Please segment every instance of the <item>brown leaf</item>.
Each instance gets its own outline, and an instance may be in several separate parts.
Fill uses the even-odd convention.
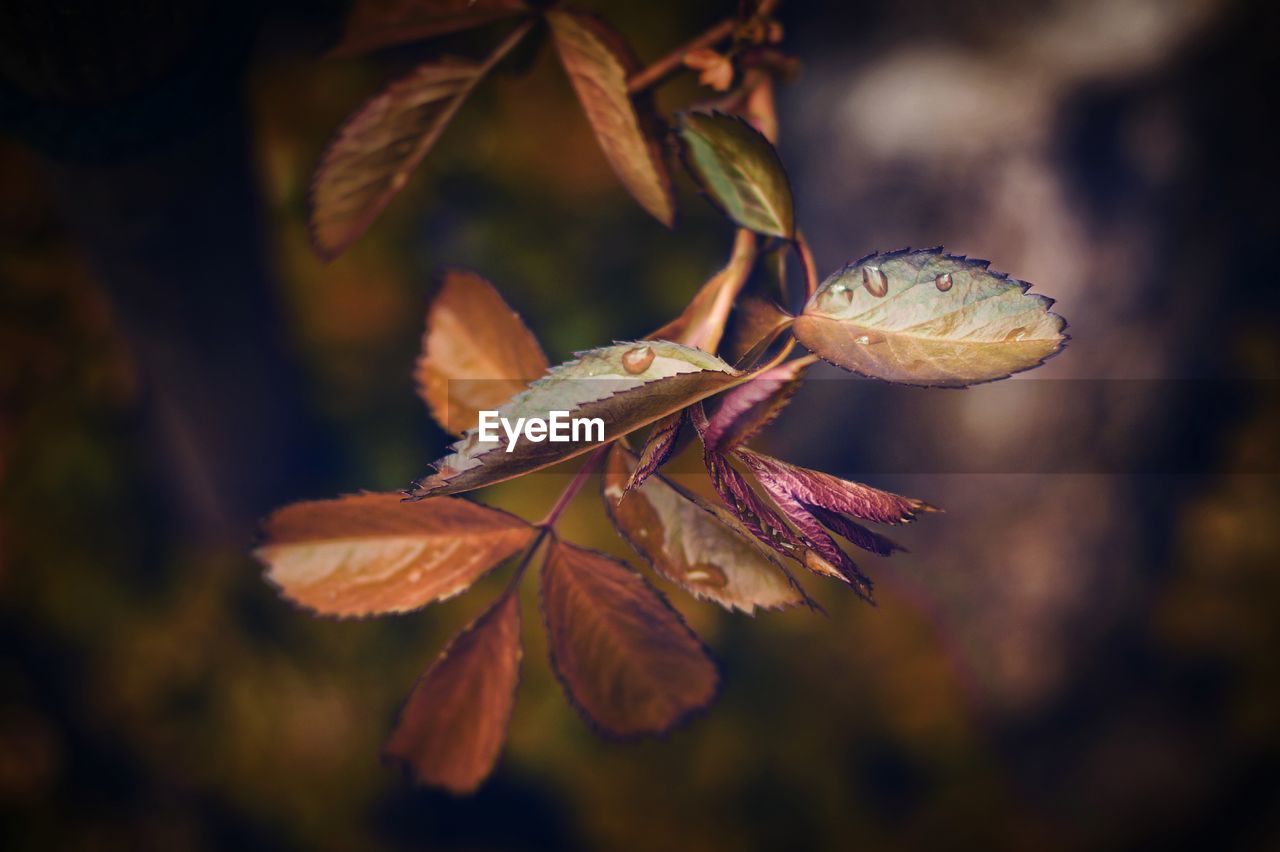
[[[598,18],[577,11],[558,10],[545,13],[562,62],[607,160],[624,186],[643,208],[668,227],[674,223],[675,208],[670,178],[658,143],[644,127],[628,92],[626,80],[637,64],[631,51],[619,34]]]
[[[540,594],[553,667],[573,704],[602,731],[621,736],[662,733],[712,701],[718,686],[718,672],[694,633],[687,626],[679,614],[639,575],[618,560],[553,539],[541,578]]]
[[[726,356],[735,364],[750,365],[760,358],[782,332],[792,324],[793,318],[770,300],[755,296],[746,296],[739,300],[734,313],[726,346]]]
[[[627,482],[624,491],[629,492],[638,487],[668,460],[675,448],[684,418],[684,410],[673,413],[656,422],[647,438],[640,454],[639,461]]]
[[[358,238],[407,182],[411,172],[421,162],[477,83],[528,32],[525,24],[508,36],[483,63],[457,60],[435,60],[422,64],[407,75],[395,81],[354,113],[329,145],[314,176],[311,191],[311,230],[316,251],[327,260],[333,259]]]
[[[253,553],[268,569],[267,578],[290,600],[324,615],[351,616],[404,612],[459,594],[496,565],[529,543],[535,531],[528,523],[508,513],[460,499],[441,498],[419,503],[404,503],[399,494],[362,494],[330,500],[295,503],[273,513],[264,524],[263,542]]]
[[[419,40],[480,26],[504,18],[528,12],[528,6],[521,0],[355,0],[347,19],[341,41],[330,53],[334,56],[352,56],[390,46]]]
[[[452,447],[452,452],[435,463],[435,472],[416,484],[410,498],[460,492],[504,481],[563,461],[650,424],[741,381],[745,377],[711,354],[670,342],[653,340],[617,344],[580,353],[575,360],[555,367],[497,410],[497,417],[510,425],[532,419],[549,420],[553,412],[563,413],[562,422],[597,419],[603,423],[603,439],[599,439],[599,429],[589,429],[570,441],[533,440],[524,434],[511,444],[500,430],[496,440],[482,438],[479,429],[471,430]]]
[[[805,603],[806,597],[769,549],[764,548],[729,513],[698,498],[661,476],[652,476],[636,491],[624,495],[624,486],[638,466],[635,457],[616,444],[610,451],[602,479],[602,499],[618,532],[646,559],[654,571],[699,598],[711,600],[728,609],[736,609],[752,614],[756,608],[775,609]]]
[[[442,282],[428,309],[422,352],[415,371],[419,391],[438,423],[448,431],[459,435],[476,425],[479,410],[493,410],[547,371],[549,365],[535,337],[487,280],[468,270],[452,269],[445,271]]]
[[[738,294],[747,280],[755,263],[757,254],[755,233],[747,229],[738,229],[728,263],[706,282],[678,317],[651,334],[649,338],[670,340],[712,352],[718,348],[726,322]]]
[[[407,763],[420,783],[442,787],[460,795],[474,791],[490,774],[502,750],[514,704],[522,653],[518,596],[508,593],[464,630],[457,634],[429,669],[418,680],[383,751],[388,757]]]

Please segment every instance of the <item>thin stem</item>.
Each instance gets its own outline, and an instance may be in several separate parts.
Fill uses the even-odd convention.
[[[806,301],[817,291],[818,283],[815,262],[810,248],[801,231],[797,229],[793,243],[805,275],[806,287]]]
[[[554,526],[560,516],[604,458],[611,445],[605,444],[595,449],[560,495],[546,516],[534,526],[538,532],[513,573],[503,594],[510,594],[516,589],[525,571],[543,542],[549,536],[555,537]]]
[[[609,449],[609,443],[595,449],[578,471],[574,478],[566,487],[548,513],[536,526],[548,528],[553,527],[559,517],[590,476],[600,464]]]
[[[698,36],[652,63],[632,76],[628,81],[628,92],[633,95],[643,92],[663,82],[682,68],[685,55],[694,51],[712,47],[732,35],[739,22],[736,17],[729,17],[717,23]],[[757,16],[768,16],[777,5],[778,0],[763,0],[757,12]]]

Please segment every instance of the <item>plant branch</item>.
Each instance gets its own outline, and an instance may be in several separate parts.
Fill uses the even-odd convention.
[[[609,450],[610,444],[604,444],[593,451],[571,481],[562,492],[546,516],[534,526],[539,532],[529,546],[513,574],[503,594],[511,594],[518,585],[525,571],[543,542],[549,536],[554,536],[554,526],[560,516],[591,475],[597,469]]]
[[[658,85],[682,69],[684,56],[694,51],[712,47],[732,35],[739,22],[736,17],[729,17],[715,24],[698,36],[652,63],[635,74],[628,80],[628,92],[633,95],[638,94]],[[757,12],[757,16],[768,16],[777,5],[778,0],[763,0]]]
[[[811,250],[801,231],[797,230],[793,244],[798,256],[805,275],[806,287],[806,299],[811,298],[816,291],[818,286],[816,267]]]

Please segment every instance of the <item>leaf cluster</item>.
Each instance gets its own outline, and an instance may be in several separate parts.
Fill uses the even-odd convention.
[[[323,616],[369,616],[404,612],[447,599],[519,553],[509,584],[485,612],[454,639],[416,684],[386,748],[423,782],[466,793],[482,782],[499,757],[514,702],[522,651],[516,589],[539,552],[538,588],[552,666],[570,702],[599,730],[619,737],[662,733],[714,699],[719,677],[707,650],[651,582],[621,561],[561,539],[555,521],[591,476],[600,472],[600,496],[612,524],[658,578],[696,597],[742,613],[817,605],[797,578],[803,571],[836,581],[871,603],[875,586],[845,546],[883,557],[904,549],[874,527],[902,525],[936,509],[925,502],[787,463],[750,445],[783,410],[819,358],[876,380],[959,388],[1032,368],[1063,348],[1065,323],[1024,283],[937,248],[871,254],[840,268],[819,285],[811,255],[795,220],[791,188],[770,136],[777,134],[770,77],[756,75],[721,110],[685,112],[676,121],[685,162],[710,200],[739,227],[725,266],[705,283],[681,314],[642,340],[601,346],[552,368],[536,338],[487,280],[471,270],[447,269],[430,303],[416,374],[421,395],[439,425],[459,438],[429,473],[401,494],[364,494],[286,506],[267,519],[256,555],[283,596]],[[347,245],[413,166],[474,84],[528,28],[526,21],[481,65],[424,66],[392,86],[344,130],[317,186],[348,186],[347,205],[317,205],[329,226],[322,248]],[[666,171],[634,98],[635,65],[619,38],[600,20],[558,7],[536,12],[545,16],[565,68],[620,180],[645,209],[667,222],[673,211]],[[532,13],[518,2],[404,3],[398,26],[379,29],[359,2],[342,49],[348,52]],[[533,523],[456,495],[585,456],[573,481],[542,520]],[[494,409],[510,420],[561,411],[606,422],[604,438],[557,443],[520,440],[510,450],[480,435],[477,411]],[[709,500],[664,476],[660,470],[684,442],[701,444]],[[782,304],[805,303],[795,316],[762,294],[744,292],[754,270],[763,264],[775,271]],[[765,4],[733,27],[757,26],[762,41],[774,40]],[[804,272],[804,293],[789,294],[784,263],[794,253]],[[717,65],[701,53],[681,67],[704,71]],[[719,90],[723,70],[703,82]],[[404,156],[389,154],[407,140]]]

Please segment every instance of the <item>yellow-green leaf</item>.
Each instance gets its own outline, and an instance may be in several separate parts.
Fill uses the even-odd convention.
[[[667,341],[638,341],[581,352],[575,360],[556,367],[499,408],[496,416],[516,430],[518,422],[532,418],[548,420],[553,412],[567,412],[567,419],[603,420],[603,439],[595,429],[580,428],[578,439],[568,441],[532,440],[522,435],[510,442],[504,429],[497,429],[498,440],[481,440],[480,428],[469,430],[448,455],[435,463],[436,472],[420,481],[409,495],[414,498],[461,492],[502,481],[555,464],[631,432],[739,382],[745,376],[712,354]]]
[[[987,269],[987,262],[946,254],[939,248],[870,255],[833,274],[816,292],[792,327],[796,338],[814,353],[837,366],[871,377],[911,385],[961,387],[998,379],[1035,367],[1062,349],[1067,339],[1064,319],[1049,310],[1054,300],[1027,292],[1029,284]]]
[[[727,216],[740,225],[762,234],[791,239],[794,233],[794,217],[792,193],[786,174],[774,148],[762,134],[741,118],[721,113],[685,113],[680,116],[680,134],[684,148],[685,162],[708,196]]]

